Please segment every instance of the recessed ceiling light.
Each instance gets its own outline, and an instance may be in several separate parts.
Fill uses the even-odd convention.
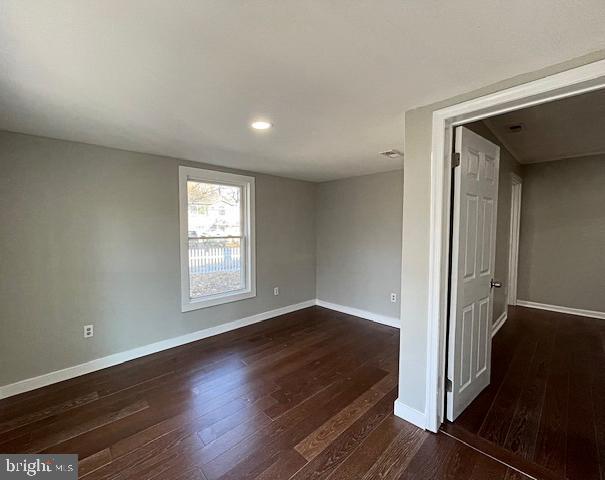
[[[252,128],[258,130],[266,130],[271,128],[272,126],[273,125],[269,122],[265,121],[254,121],[251,125]]]

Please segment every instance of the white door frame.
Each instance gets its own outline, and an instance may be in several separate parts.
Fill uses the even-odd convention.
[[[426,402],[425,411],[426,429],[436,432],[443,421],[444,415],[445,350],[447,313],[449,244],[451,179],[450,156],[452,149],[453,127],[503,113],[591,91],[605,87],[605,60],[596,62],[511,88],[438,110],[433,113],[432,132],[429,276],[428,306]]]
[[[517,284],[519,256],[520,223],[521,213],[522,185],[522,178],[514,173],[511,173],[511,201],[510,224],[509,253],[508,267],[507,300],[507,305],[517,305]]]

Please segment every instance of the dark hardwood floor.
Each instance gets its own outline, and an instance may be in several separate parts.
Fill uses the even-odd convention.
[[[546,468],[542,476],[553,478],[568,478],[572,480],[605,480],[605,321],[520,307],[510,307],[507,323],[494,338],[492,357],[492,382],[454,423],[444,425],[443,431],[511,464],[515,462],[511,453],[529,468]]]
[[[444,434],[429,434],[393,416],[392,411],[397,392],[399,330],[317,307],[313,307],[238,330],[176,348],[21,395],[0,401],[0,453],[79,453],[80,478],[92,479],[333,479],[515,479],[528,478]]]

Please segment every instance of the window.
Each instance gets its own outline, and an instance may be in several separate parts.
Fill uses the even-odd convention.
[[[255,296],[254,221],[254,178],[245,176],[181,166],[179,172],[181,250],[181,272],[182,312],[239,300]]]

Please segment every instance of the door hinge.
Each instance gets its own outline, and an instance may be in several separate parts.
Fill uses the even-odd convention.
[[[452,392],[452,381],[449,379],[447,379],[446,382],[446,391],[448,392]]]
[[[460,153],[455,152],[453,153],[452,154],[451,160],[452,166],[452,168],[454,168],[460,165]]]

